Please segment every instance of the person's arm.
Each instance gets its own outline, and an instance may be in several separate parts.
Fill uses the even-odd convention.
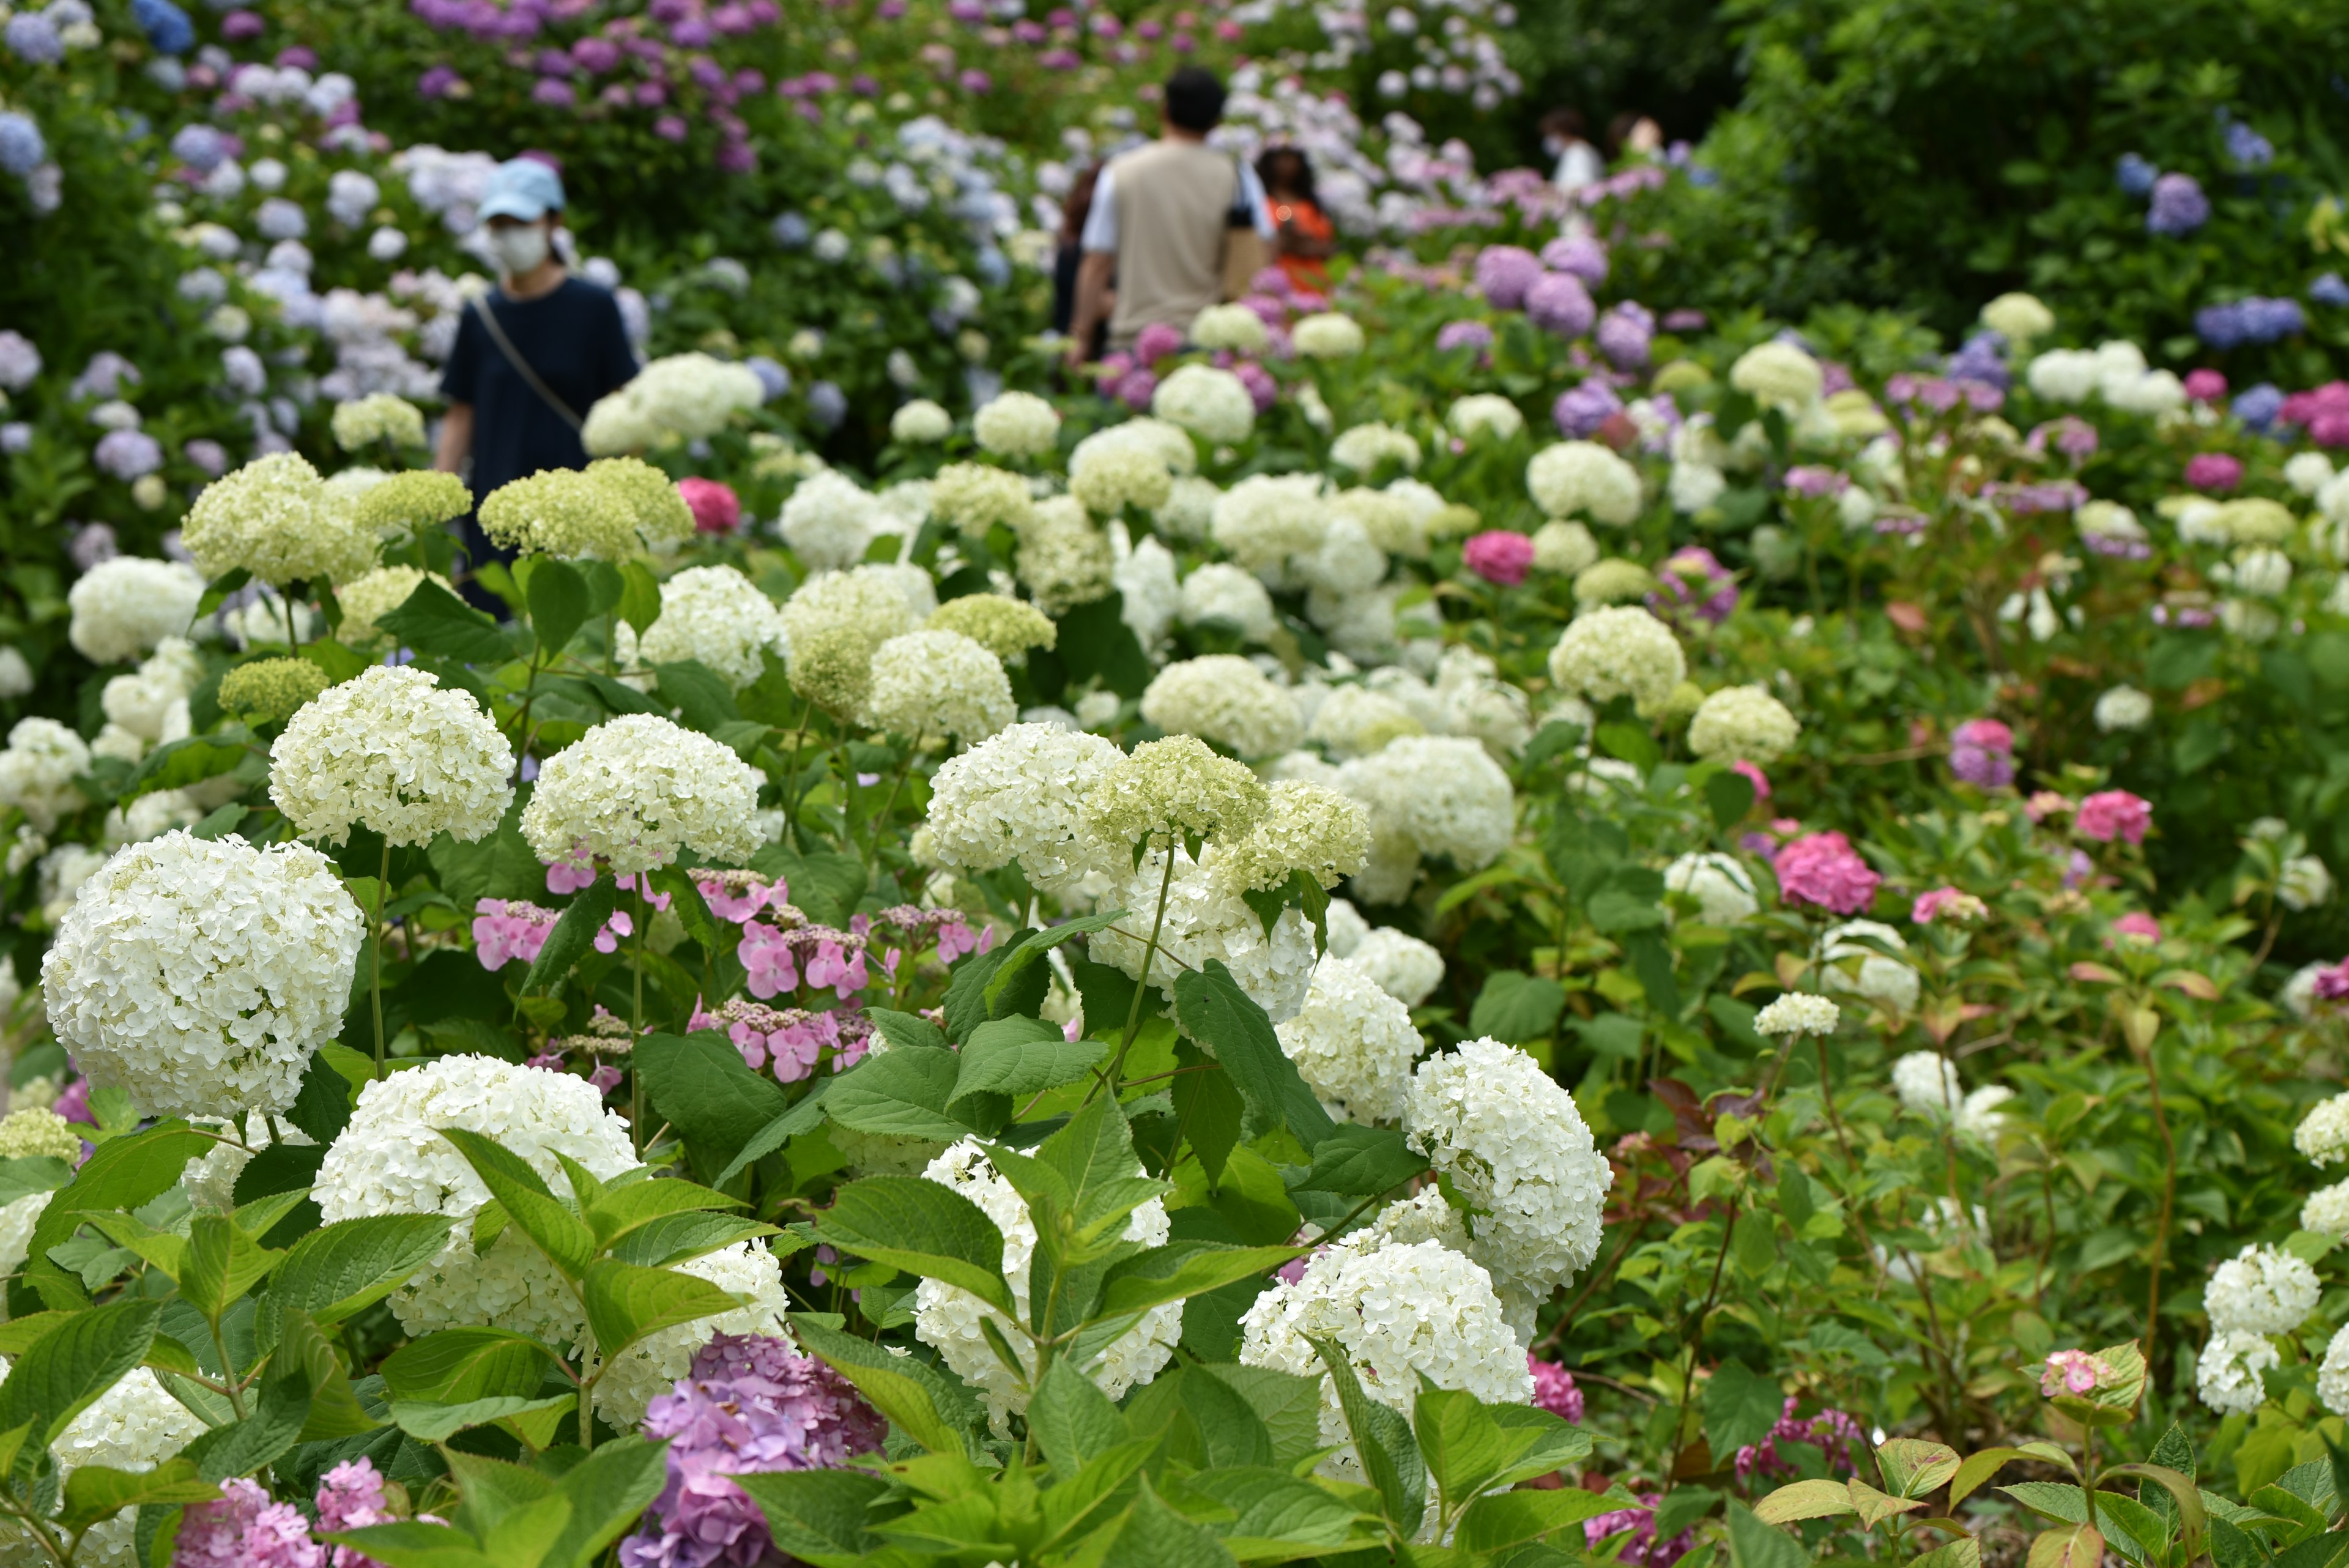
[[[1071,327],[1071,338],[1066,360],[1072,369],[1081,369],[1087,360],[1094,332],[1109,313],[1109,290],[1115,263],[1114,252],[1087,252],[1082,254],[1078,268],[1075,306]]]
[[[474,408],[470,402],[451,402],[441,422],[433,466],[437,471],[453,473],[460,472],[471,452],[474,429]]]

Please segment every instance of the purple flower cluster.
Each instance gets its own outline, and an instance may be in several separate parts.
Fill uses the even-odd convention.
[[[1650,608],[1667,619],[1683,612],[1712,625],[1719,625],[1735,611],[1740,597],[1734,575],[1706,548],[1689,545],[1668,556],[1656,576],[1657,589],[1646,598]]]
[[[1985,329],[1968,337],[1956,354],[1950,357],[1945,370],[1951,380],[1978,382],[2002,389],[2009,386],[2011,378],[2005,357],[2006,343],[2002,334]]]
[[[651,1403],[642,1429],[647,1437],[669,1439],[667,1485],[647,1513],[644,1527],[620,1545],[621,1568],[750,1568],[770,1558],[772,1541],[761,1512],[728,1477],[737,1474],[842,1467],[851,1457],[878,1450],[886,1427],[835,1372],[776,1337],[719,1334],[697,1353],[688,1376]]]
[[[1529,320],[1536,326],[1562,337],[1572,338],[1589,331],[1596,319],[1596,307],[1583,282],[1573,274],[1547,273],[1526,290],[1523,307]]]
[[[1545,245],[1540,254],[1540,260],[1548,269],[1574,275],[1590,288],[1599,287],[1607,278],[1610,267],[1606,247],[1594,238],[1578,235],[1554,239]]]
[[[163,463],[163,452],[158,441],[141,430],[124,429],[110,431],[98,441],[92,458],[101,471],[117,479],[128,483],[157,471]]]
[[[291,1503],[274,1502],[258,1483],[243,1478],[223,1481],[220,1501],[190,1504],[184,1511],[172,1558],[173,1568],[326,1568],[327,1550],[312,1541],[303,1511]]]
[[[2012,514],[2020,515],[2072,512],[2091,498],[2085,487],[2072,480],[2061,479],[2033,483],[1995,482],[1984,489],[1985,497]]]
[[[1524,308],[1527,291],[1546,275],[1541,259],[1521,246],[1496,245],[1485,248],[1477,256],[1475,266],[1475,284],[1495,308],[1513,310]]]
[[[1594,376],[1560,394],[1553,405],[1553,419],[1561,434],[1568,439],[1587,439],[1595,434],[1608,419],[1622,410],[1621,399],[1613,386],[1602,377]]]
[[[1781,1417],[1759,1444],[1742,1447],[1735,1457],[1734,1469],[1740,1479],[1794,1474],[1796,1467],[1778,1453],[1777,1443],[1802,1442],[1819,1448],[1830,1470],[1857,1473],[1858,1458],[1867,1449],[1865,1434],[1857,1420],[1839,1409],[1827,1408],[1808,1418],[1796,1417],[1797,1397],[1789,1395],[1784,1404]]]
[[[1586,1544],[1594,1549],[1612,1536],[1630,1532],[1613,1561],[1628,1568],[1669,1568],[1694,1547],[1696,1528],[1692,1525],[1667,1542],[1656,1541],[1652,1511],[1663,1501],[1661,1492],[1636,1493],[1642,1507],[1610,1511],[1584,1521]]]
[[[1992,413],[2002,407],[2006,396],[2001,386],[1978,379],[1950,379],[1901,372],[1889,377],[1884,388],[1888,398],[1896,402],[1922,408],[1935,414],[1945,414],[1963,404],[1976,412]]]
[[[2299,301],[2289,298],[2269,298],[2253,296],[2235,302],[2205,306],[2195,312],[2195,326],[2198,335],[2214,349],[2224,350],[2241,346],[2268,344],[2303,331],[2307,321]]]
[[[1967,721],[1953,731],[1950,759],[1952,773],[1962,781],[1986,789],[2010,785],[2014,778],[2013,733],[2009,725],[1996,720],[1984,718]]]
[[[1649,363],[1651,342],[1656,329],[1654,314],[1635,301],[1624,301],[1610,308],[1598,323],[1594,337],[1601,352],[1617,369],[1628,371],[1642,369]]]
[[[1494,339],[1493,330],[1488,324],[1480,320],[1464,319],[1446,323],[1437,333],[1435,343],[1437,352],[1448,352],[1455,348],[1470,348],[1481,352],[1489,348]]]
[[[2158,236],[2180,237],[2193,233],[2208,222],[2211,213],[2210,202],[2197,181],[2184,173],[2173,172],[2161,175],[2154,181],[2146,222],[2147,232]]]

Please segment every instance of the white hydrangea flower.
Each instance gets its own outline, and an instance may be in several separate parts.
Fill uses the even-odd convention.
[[[1316,964],[1304,1004],[1296,1016],[1278,1024],[1276,1031],[1285,1054],[1297,1064],[1302,1077],[1335,1119],[1366,1124],[1400,1121],[1410,1086],[1412,1066],[1426,1044],[1411,1021],[1408,1008],[1379,988],[1368,973],[1341,958],[1328,953]]]
[[[15,1274],[27,1260],[30,1241],[40,1217],[55,1193],[44,1191],[29,1194],[0,1207],[0,1273]]]
[[[753,1238],[671,1266],[678,1272],[711,1282],[733,1294],[741,1304],[730,1311],[663,1328],[632,1345],[604,1369],[594,1396],[597,1415],[623,1432],[640,1426],[651,1399],[665,1394],[689,1371],[694,1355],[718,1334],[787,1336],[792,1302],[777,1262],[763,1241]],[[582,1350],[593,1352],[593,1334],[582,1334]]]
[[[1276,610],[1268,592],[1256,576],[1236,565],[1216,562],[1200,565],[1182,582],[1180,617],[1185,623],[1195,625],[1212,620],[1223,621],[1237,628],[1246,641],[1261,643],[1269,639],[1278,625]]]
[[[1307,736],[1341,761],[1375,754],[1397,739],[1424,734],[1425,727],[1411,710],[1394,697],[1363,685],[1348,685],[1332,688],[1317,708]]]
[[[559,1151],[606,1181],[636,1164],[625,1119],[602,1107],[600,1093],[584,1078],[469,1054],[441,1057],[364,1086],[350,1122],[326,1155],[312,1193],[328,1224],[373,1214],[447,1214],[458,1222],[443,1252],[388,1298],[396,1314],[411,1336],[449,1326],[495,1324],[567,1345],[585,1325],[577,1297],[550,1260],[510,1226],[483,1254],[474,1251],[470,1222],[491,1195],[441,1128],[463,1128],[494,1138],[561,1192],[569,1189],[554,1156]]]
[[[2281,1364],[2281,1355],[2270,1340],[2257,1334],[2242,1330],[2219,1331],[2215,1330],[2197,1362],[2197,1392],[2206,1407],[2221,1415],[2249,1414],[2260,1408],[2266,1397],[2261,1373]],[[2349,1392],[2349,1357],[2345,1355],[2334,1392]],[[2324,1367],[2333,1368],[2333,1351],[2329,1348]]]
[[[1411,1008],[1420,1005],[1442,981],[1446,969],[1440,952],[1431,944],[1390,926],[1369,929],[1344,956],[1384,991]],[[1332,919],[1333,948],[1337,924]]]
[[[953,417],[939,404],[928,399],[916,399],[903,405],[893,413],[890,424],[891,436],[894,441],[905,445],[928,445],[943,441],[953,431]]]
[[[1532,536],[1534,550],[1533,565],[1537,570],[1573,577],[1595,564],[1600,558],[1599,547],[1588,527],[1579,521],[1551,520],[1537,529]]]
[[[137,761],[150,745],[188,736],[193,731],[187,701],[204,676],[203,662],[188,641],[178,638],[166,638],[135,672],[110,678],[103,690],[100,704],[108,721],[89,750],[95,754]]]
[[[1603,1203],[1612,1179],[1612,1167],[1599,1154],[1571,1095],[1524,1051],[1484,1037],[1422,1063],[1414,1075],[1403,1117],[1409,1140],[1468,1199],[1473,1212],[1471,1256],[1498,1278],[1546,1294],[1593,1261],[1599,1245]]]
[[[2302,966],[2289,978],[2279,992],[2278,999],[2296,1021],[2304,1023],[2311,1022],[2316,1014],[2319,1004],[2314,990],[2316,979],[2333,966],[2322,961],[2315,961]]]
[[[1638,471],[1607,446],[1589,441],[1570,441],[1552,444],[1535,455],[1526,467],[1528,493],[1547,516],[1560,519],[1580,513],[1601,525],[1622,527],[1636,520],[1643,504]]]
[[[2333,878],[2323,860],[2314,855],[2302,855],[2286,859],[2281,869],[2277,888],[2278,899],[2294,912],[2303,911],[2330,901],[2334,889]]]
[[[1154,659],[1182,606],[1177,564],[1174,554],[1154,537],[1146,536],[1134,545],[1123,520],[1112,522],[1108,531],[1114,564],[1111,581],[1121,596],[1121,619],[1133,631],[1140,647]]]
[[[429,574],[412,566],[394,565],[378,567],[335,588],[342,616],[337,639],[354,647],[364,647],[386,635],[377,630],[378,618],[402,606],[427,576],[445,591],[457,592],[450,580],[437,573]]]
[[[1237,445],[1252,435],[1256,416],[1255,403],[1245,384],[1232,371],[1194,362],[1180,366],[1157,385],[1152,399],[1152,413],[1218,446]]]
[[[973,418],[973,434],[979,447],[997,455],[1017,459],[1038,457],[1052,452],[1057,444],[1061,419],[1050,401],[1034,394],[1021,391],[1006,391],[979,407]]]
[[[2132,687],[2121,685],[2107,690],[2097,697],[2093,711],[2094,721],[2099,730],[2106,732],[2131,731],[2141,728],[2151,720],[2154,707],[2152,698]]]
[[[1311,474],[1255,475],[1241,480],[1222,494],[1216,503],[1211,530],[1213,541],[1244,568],[1261,574],[1277,571],[1291,556],[1309,555],[1319,548],[1329,525],[1329,510],[1322,498],[1320,477]]]
[[[1406,472],[1416,472],[1422,458],[1420,443],[1407,432],[1382,422],[1371,421],[1350,427],[1332,441],[1330,455],[1331,462],[1365,475],[1372,473],[1383,462],[1392,459]]]
[[[108,863],[109,854],[83,844],[65,844],[41,857],[37,865],[37,892],[43,918],[53,925],[64,919],[81,887]]]
[[[78,579],[67,596],[71,617],[67,638],[75,649],[96,664],[127,661],[150,650],[164,638],[185,637],[205,588],[202,576],[185,563],[124,556],[101,562]]]
[[[617,877],[630,877],[670,864],[681,848],[690,848],[710,864],[740,865],[763,844],[754,818],[761,775],[722,743],[653,714],[626,714],[596,726],[544,763],[520,825],[524,836],[545,864],[598,858]]]
[[[1172,993],[1175,977],[1185,969],[1203,970],[1210,958],[1226,963],[1238,986],[1260,1006],[1276,1025],[1296,1015],[1305,1002],[1317,960],[1315,935],[1309,923],[1296,908],[1284,909],[1269,933],[1229,878],[1218,872],[1211,846],[1206,867],[1195,863],[1185,849],[1176,848],[1157,955],[1151,967],[1151,982]],[[1164,851],[1154,850],[1129,872],[1122,866],[1105,867],[1113,886],[1097,903],[1102,909],[1126,909],[1132,918],[1089,938],[1092,957],[1139,980],[1166,871]]]
[[[836,625],[854,625],[870,636],[874,645],[918,628],[937,607],[934,585],[920,567],[862,565],[846,571],[820,574],[803,582],[781,608],[786,650],[792,641]]]
[[[880,504],[875,497],[836,470],[827,469],[802,479],[782,508],[779,528],[785,541],[807,566],[817,572],[845,569],[861,562],[873,535]]]
[[[1693,715],[1687,733],[1690,751],[1701,759],[1723,763],[1744,760],[1766,767],[1793,747],[1802,728],[1789,710],[1760,684],[1725,687],[1708,695]]]
[[[1824,981],[1830,991],[1851,993],[1886,1005],[1903,1016],[1914,1012],[1920,995],[1921,979],[1914,967],[1878,950],[1879,946],[1905,953],[1907,945],[1896,929],[1883,923],[1862,919],[1845,921],[1827,929],[1821,937]],[[1857,977],[1847,972],[1842,961],[1857,958],[1860,961]]]
[[[1008,1430],[1008,1417],[1026,1408],[1027,1394],[991,1349],[979,1324],[990,1318],[1032,1375],[1031,1351],[1019,1333],[995,1310],[962,1289],[925,1278],[915,1296],[916,1335],[938,1352],[950,1369],[981,1392],[999,1433]],[[924,1171],[926,1178],[957,1191],[983,1210],[1003,1236],[1003,1276],[1022,1321],[1029,1315],[1029,1267],[1038,1238],[1024,1200],[996,1171],[978,1140],[967,1138],[951,1147]],[[1080,1366],[1112,1400],[1155,1376],[1170,1359],[1180,1335],[1183,1303],[1177,1301],[1149,1309],[1136,1325]],[[1164,1245],[1172,1231],[1162,1199],[1153,1199],[1132,1212],[1123,1232],[1123,1240],[1147,1246]]]
[[[1371,929],[1351,902],[1342,898],[1334,898],[1330,900],[1325,918],[1327,929],[1327,951],[1341,958],[1350,958],[1362,940],[1369,935]]]
[[[395,846],[421,846],[444,830],[460,842],[475,842],[495,830],[512,797],[513,753],[497,725],[465,690],[441,688],[437,675],[418,668],[377,666],[322,693],[295,714],[271,749],[270,798],[302,837],[341,846],[354,826],[367,827]]]
[[[763,670],[763,653],[784,647],[783,618],[778,607],[736,567],[722,565],[684,568],[661,585],[661,614],[639,640],[633,628],[622,622],[616,629],[617,657],[626,666],[695,660],[720,676],[737,691],[759,680]]]
[[[1367,340],[1362,328],[1350,317],[1337,312],[1322,312],[1304,316],[1291,326],[1291,341],[1298,354],[1309,358],[1331,359],[1350,358],[1363,352]]]
[[[875,727],[918,739],[953,735],[971,744],[997,733],[1013,722],[1018,711],[1002,663],[996,655],[968,636],[950,630],[920,630],[885,642],[873,657],[868,714]]]
[[[2218,1265],[2205,1288],[2204,1306],[2215,1334],[2239,1330],[2259,1334],[2292,1334],[2315,1310],[2323,1289],[2313,1268],[2299,1257],[2276,1246],[2246,1245],[2237,1256]]]
[[[1423,1374],[1443,1388],[1469,1392],[1486,1403],[1528,1404],[1534,1388],[1523,1345],[1512,1331],[1486,1270],[1435,1240],[1383,1246],[1366,1237],[1364,1243],[1341,1242],[1315,1256],[1296,1282],[1281,1282],[1258,1296],[1241,1319],[1240,1363],[1321,1378],[1319,1441],[1340,1450],[1321,1463],[1322,1473],[1359,1480],[1361,1473],[1337,1391],[1309,1339],[1333,1339],[1343,1351],[1366,1396],[1404,1414],[1414,1406]]]
[[[347,581],[375,566],[379,544],[347,497],[328,495],[326,484],[305,459],[291,452],[263,456],[207,486],[186,516],[181,540],[207,581],[243,566],[262,582],[280,588],[294,581]]]
[[[2319,1168],[2349,1158],[2349,1093],[2341,1093],[2319,1104],[2303,1117],[2294,1131],[2294,1147]]]
[[[1376,754],[1345,763],[1340,773],[1340,787],[1370,811],[1374,856],[1408,847],[1420,857],[1449,857],[1461,870],[1483,869],[1506,851],[1515,833],[1515,796],[1506,774],[1476,741],[1455,737],[1408,736],[1395,740]]]
[[[1935,1119],[1953,1116],[1965,1100],[1962,1082],[1955,1066],[1933,1050],[1906,1052],[1892,1064],[1891,1083],[1896,1096],[1906,1109]]]
[[[89,772],[92,757],[90,748],[74,731],[52,719],[35,717],[20,720],[11,730],[5,751],[0,751],[0,808],[16,807],[41,834],[54,833],[59,817],[88,804],[73,782]]]
[[[1984,1142],[1995,1142],[2004,1119],[2003,1105],[2016,1097],[2014,1091],[2002,1085],[1988,1085],[1967,1094],[1955,1116],[1955,1130],[1962,1137]]]
[[[1612,606],[1585,612],[1568,626],[1548,657],[1547,670],[1559,691],[1600,703],[1629,694],[1643,711],[1659,709],[1686,677],[1686,658],[1670,628],[1640,606]]]
[[[1301,871],[1325,890],[1355,871],[1363,861],[1367,846],[1367,816],[1360,805],[1331,787],[1305,781],[1283,780],[1269,786],[1266,809],[1248,833],[1222,839],[1204,852],[1214,871],[1237,891],[1268,891],[1286,886],[1294,873]]]
[[[1474,394],[1455,400],[1446,416],[1446,423],[1456,435],[1472,441],[1488,434],[1496,441],[1511,441],[1526,428],[1524,415],[1510,399],[1494,394]]]
[[[926,820],[940,865],[968,870],[992,870],[1015,860],[1038,888],[1065,896],[1108,857],[1089,827],[1084,798],[1123,753],[1112,741],[1040,722],[1014,724],[943,764],[933,778]]]
[[[2349,1415],[2349,1325],[2344,1325],[2330,1341],[2319,1370],[2317,1384],[2318,1396],[2327,1409],[2336,1415]]]
[[[1826,1035],[1833,1033],[1840,1022],[1840,1010],[1832,1000],[1811,993],[1789,992],[1774,1000],[1757,1013],[1754,1026],[1757,1033],[1768,1036]]]
[[[425,445],[426,432],[422,411],[405,399],[388,393],[375,393],[358,399],[337,401],[333,410],[329,427],[337,445],[348,452],[381,441],[409,448]]]
[[[1293,748],[1302,730],[1294,699],[1247,659],[1235,655],[1212,655],[1170,664],[1154,678],[1140,701],[1143,717],[1166,732],[1193,734],[1247,757],[1269,756]]]
[[[752,369],[697,351],[655,358],[617,390],[596,400],[589,410],[581,437],[588,453],[600,457],[636,452],[669,440],[695,441],[718,434],[738,410],[756,410],[765,400],[764,386]]]
[[[1665,492],[1674,512],[1685,515],[1702,512],[1719,499],[1728,486],[1727,477],[1720,468],[1708,463],[1677,460],[1671,468]]]
[[[1825,377],[1817,359],[1791,344],[1772,339],[1749,349],[1733,363],[1728,378],[1732,386],[1760,402],[1796,415],[1821,399]]]
[[[209,1428],[202,1420],[165,1390],[152,1371],[142,1366],[118,1381],[73,1420],[51,1445],[60,1483],[76,1469],[89,1465],[143,1473],[168,1460]],[[74,1561],[96,1568],[139,1568],[135,1510],[128,1510],[89,1529]],[[0,1524],[0,1559],[29,1567],[52,1561],[18,1524]],[[12,1366],[0,1359],[0,1382]],[[59,1538],[57,1548],[61,1554],[67,1542]]]
[[[1689,852],[1679,857],[1667,867],[1664,877],[1667,890],[1688,894],[1697,900],[1703,922],[1713,926],[1733,927],[1758,911],[1760,905],[1750,874],[1733,857],[1712,852]]]
[[[2302,1230],[2349,1241],[2349,1179],[2321,1189],[2307,1199],[2301,1211],[2299,1225]]]
[[[1227,350],[1247,354],[1259,354],[1268,346],[1269,335],[1262,317],[1246,305],[1234,303],[1210,306],[1195,317],[1188,334],[1191,343],[1209,351]]]
[[[174,832],[119,851],[83,886],[42,962],[44,998],[53,1029],[96,1087],[121,1086],[144,1115],[231,1116],[251,1109],[280,1113],[292,1105],[311,1055],[339,1030],[362,939],[361,913],[328,860],[299,843],[257,850],[235,835],[210,841]]]
[[[1035,502],[1026,479],[1007,470],[982,463],[958,462],[943,466],[932,483],[929,504],[934,514],[967,535],[981,539],[998,524],[1019,531],[1035,520]]]
[[[1167,500],[1153,512],[1153,521],[1159,533],[1181,541],[1195,542],[1206,539],[1213,524],[1216,509],[1224,492],[1213,482],[1195,475],[1178,475],[1172,483]]]
[[[1102,597],[1111,589],[1116,563],[1109,535],[1093,523],[1081,502],[1063,495],[1039,504],[1030,521],[1019,531],[1018,568],[1019,581],[1028,587],[1039,608],[1052,616]]]

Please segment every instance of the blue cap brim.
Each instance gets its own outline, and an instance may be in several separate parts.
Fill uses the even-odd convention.
[[[535,202],[519,192],[507,192],[490,196],[478,210],[478,217],[482,221],[498,216],[511,217],[524,222],[535,222],[552,209],[546,203]]]

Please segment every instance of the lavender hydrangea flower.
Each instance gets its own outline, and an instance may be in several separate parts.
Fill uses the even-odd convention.
[[[16,111],[0,112],[0,171],[21,179],[29,176],[41,163],[47,155],[46,143],[38,126],[30,117]]]
[[[2234,399],[2231,409],[2233,415],[2247,427],[2259,431],[2265,431],[2273,425],[2281,411],[2285,399],[2280,389],[2271,383],[2260,383],[2245,389]]]
[[[172,154],[199,173],[209,173],[230,155],[226,138],[215,128],[208,124],[192,123],[183,127],[174,134],[170,144]]]
[[[776,1337],[719,1335],[697,1353],[688,1376],[650,1404],[642,1429],[647,1437],[669,1439],[667,1486],[647,1511],[642,1529],[620,1545],[621,1568],[749,1568],[768,1560],[772,1542],[762,1514],[728,1477],[737,1474],[840,1467],[855,1455],[878,1450],[886,1427],[834,1371]]]
[[[55,64],[64,57],[64,45],[55,26],[41,13],[23,12],[9,18],[0,37],[12,54],[30,64],[38,65]]]
[[[2143,197],[2151,192],[2158,176],[2158,171],[2154,165],[2137,153],[2129,152],[2122,155],[2116,163],[2116,179],[2120,188],[2127,194]]]
[[[1609,417],[1621,410],[1621,400],[1613,386],[1596,376],[1560,394],[1553,407],[1553,418],[1562,436],[1570,439],[1585,439],[1595,433]]]
[[[2307,291],[2310,298],[2318,304],[2334,307],[2349,306],[2349,282],[2344,282],[2338,272],[2328,272],[2322,275],[2311,283]]]
[[[92,457],[99,470],[128,483],[160,468],[164,457],[159,441],[140,430],[124,429],[112,431],[98,442]]]
[[[2168,237],[2181,237],[2200,228],[2210,218],[2210,203],[2199,183],[2190,175],[2174,172],[2159,176],[2153,183],[2146,224],[2149,234]]]
[[[1464,348],[1481,351],[1489,348],[1494,339],[1493,330],[1488,324],[1480,320],[1467,319],[1449,322],[1438,330],[1435,342],[1437,352],[1445,352]]]
[[[1648,364],[1656,318],[1647,308],[1634,301],[1624,301],[1612,307],[1599,321],[1595,334],[1596,343],[1610,363],[1622,371],[1641,369]]]
[[[0,330],[0,388],[11,391],[22,390],[37,377],[43,367],[43,360],[36,346],[17,330]]]
[[[2013,732],[2005,723],[1992,719],[1974,719],[1959,725],[1953,732],[1950,758],[1951,772],[1961,780],[1987,789],[2008,786],[2014,777]]]
[[[2229,157],[2239,166],[2247,170],[2262,169],[2274,160],[2274,148],[2269,140],[2245,123],[2235,121],[2227,126],[2225,140]]]
[[[847,399],[842,389],[835,383],[827,379],[812,383],[806,398],[811,414],[825,431],[835,429],[847,416]]]
[[[1609,267],[1609,255],[1603,244],[1589,236],[1569,236],[1553,240],[1543,247],[1539,259],[1551,270],[1573,275],[1589,287],[1595,288],[1605,282]]]
[[[2009,386],[2011,378],[2005,357],[2006,340],[2001,333],[1986,329],[1968,337],[1957,353],[1950,357],[1945,371],[1951,380],[1973,381],[2003,389]]]
[[[1524,295],[1524,308],[1528,318],[1536,326],[1563,337],[1577,337],[1590,330],[1596,317],[1596,307],[1581,280],[1570,274],[1551,272],[1532,285]]]
[[[1475,275],[1477,287],[1495,308],[1515,310],[1523,307],[1527,292],[1544,275],[1540,259],[1522,247],[1508,245],[1487,246],[1476,258]]]

